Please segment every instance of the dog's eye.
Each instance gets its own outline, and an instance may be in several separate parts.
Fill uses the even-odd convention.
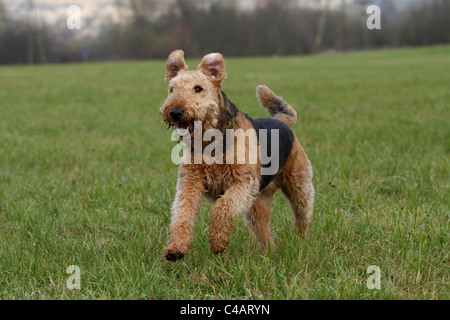
[[[196,93],[198,93],[202,91],[203,89],[203,88],[199,86],[195,86],[194,89]]]
[[[173,91],[173,87],[170,87],[169,90],[170,93],[174,92]]]

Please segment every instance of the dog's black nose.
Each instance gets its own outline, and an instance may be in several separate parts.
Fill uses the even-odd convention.
[[[183,111],[177,108],[172,109],[169,113],[170,117],[175,121],[177,121],[181,119],[183,112]]]

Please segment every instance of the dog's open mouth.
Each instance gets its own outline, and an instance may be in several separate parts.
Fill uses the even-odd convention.
[[[176,129],[178,133],[181,137],[185,137],[193,133],[194,129],[194,122],[187,123],[183,122],[184,123],[180,123],[176,124]]]

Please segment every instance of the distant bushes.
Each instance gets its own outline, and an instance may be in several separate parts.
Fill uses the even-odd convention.
[[[200,56],[206,52],[219,51],[229,56],[278,55],[308,54],[313,53],[320,19],[323,13],[320,9],[292,8],[283,1],[266,1],[264,6],[259,7],[253,11],[239,11],[232,6],[216,2],[207,10],[194,5],[195,1],[179,1],[167,13],[156,18],[151,18],[145,10],[135,10],[132,18],[126,23],[105,23],[98,36],[80,39],[75,37],[66,30],[53,30],[44,25],[34,27],[33,47],[30,54],[28,42],[30,34],[26,21],[19,21],[6,18],[0,7],[0,63],[25,63],[30,60],[37,62],[54,62],[77,61],[82,59],[81,51],[87,52],[89,60],[138,59],[165,58],[170,51],[177,48],[183,48],[191,56]],[[412,6],[398,12],[392,9],[392,0],[381,1],[382,14],[382,30],[368,30],[365,25],[367,16],[364,5],[352,5],[352,9],[344,15],[342,11],[328,10],[320,47],[320,51],[336,51],[369,49],[387,47],[433,45],[450,42],[450,1],[443,0],[423,1],[419,6]]]

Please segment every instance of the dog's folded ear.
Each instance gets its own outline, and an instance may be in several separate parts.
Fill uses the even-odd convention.
[[[202,61],[197,68],[202,72],[220,85],[222,81],[226,76],[225,66],[223,56],[219,53],[212,53],[203,57]]]
[[[188,66],[185,63],[184,56],[184,52],[181,50],[176,50],[171,53],[168,58],[166,65],[166,76],[165,78],[167,82],[168,82],[177,75],[180,71],[184,71],[188,70]]]

